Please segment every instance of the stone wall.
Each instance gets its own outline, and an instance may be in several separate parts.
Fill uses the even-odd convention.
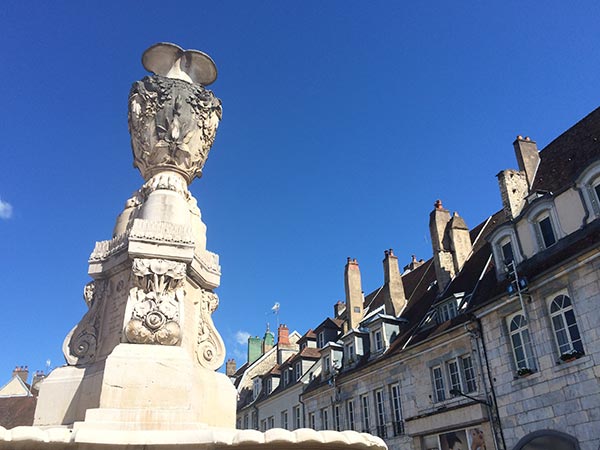
[[[508,450],[513,448],[522,437],[539,430],[554,430],[574,436],[579,440],[582,450],[597,450],[600,441],[600,335],[597,325],[600,321],[600,255],[591,253],[580,257],[576,260],[553,271],[531,286],[524,303],[529,319],[529,331],[533,345],[537,371],[525,377],[517,377],[506,317],[522,309],[518,298],[506,299],[495,309],[486,313],[482,319],[485,340],[495,385],[500,416]],[[585,352],[585,356],[570,362],[561,362],[548,309],[549,302],[560,292],[570,296]]]

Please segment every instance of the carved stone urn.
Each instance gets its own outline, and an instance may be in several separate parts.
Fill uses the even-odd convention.
[[[143,66],[153,74],[133,84],[129,97],[129,127],[135,167],[140,170],[145,183],[126,201],[124,210],[117,219],[112,239],[98,242],[89,259],[89,273],[93,280],[84,288],[84,298],[89,310],[65,338],[63,350],[68,366],[54,371],[42,386],[35,420],[38,425],[62,424],[71,425],[83,420],[83,426],[125,413],[139,419],[152,406],[152,419],[141,421],[170,428],[192,423],[229,427],[235,427],[235,390],[225,375],[215,372],[223,363],[225,354],[224,344],[211,319],[219,301],[214,291],[220,280],[219,256],[206,250],[206,229],[196,202],[188,188],[193,179],[201,175],[222,114],[221,102],[206,86],[216,79],[216,68],[210,57],[199,51],[182,49],[174,44],[160,43],[149,48],[142,56]]]

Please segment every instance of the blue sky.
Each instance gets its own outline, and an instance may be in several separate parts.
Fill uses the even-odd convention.
[[[599,105],[600,37],[598,2],[342,2],[223,1],[225,2],[59,2],[5,1],[0,11],[1,62],[0,153],[0,299],[3,309],[0,331],[0,385],[15,365],[28,365],[31,370],[43,369],[49,358],[53,367],[63,364],[61,341],[86,311],[81,292],[88,279],[87,259],[96,241],[108,239],[125,201],[143,182],[133,167],[127,127],[127,95],[132,82],[146,75],[140,61],[142,51],[155,42],[168,41],[209,53],[218,65],[219,77],[210,88],[223,100],[224,117],[202,178],[191,185],[208,228],[208,248],[220,254],[223,273],[219,309],[213,317],[228,347],[228,355],[243,364],[246,352],[237,337],[263,333],[273,303],[281,303],[280,320],[302,333],[332,313],[332,305],[343,296],[343,269],[347,255],[359,259],[365,293],[381,284],[383,250],[392,247],[404,265],[413,253],[426,260],[431,254],[427,224],[434,200],[441,198],[448,209],[459,212],[471,228],[501,207],[495,174],[516,164],[511,146],[516,134],[532,136],[540,148]]]

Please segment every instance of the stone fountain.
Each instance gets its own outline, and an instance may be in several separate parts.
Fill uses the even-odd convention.
[[[123,212],[118,216],[111,240],[97,242],[89,260],[89,274],[93,280],[84,287],[84,298],[89,310],[65,338],[63,350],[67,365],[54,370],[41,385],[33,427],[0,428],[0,448],[92,449],[234,448],[386,449],[382,439],[352,431],[337,432],[302,429],[292,431],[274,429],[264,432],[235,429],[236,392],[230,380],[216,370],[224,363],[225,346],[211,319],[220,301],[214,291],[219,285],[221,275],[218,255],[206,249],[206,228],[196,201],[188,189],[191,182],[201,175],[222,114],[221,101],[206,87],[216,80],[216,66],[209,56],[197,50],[184,50],[173,44],[159,43],[146,50],[142,58],[143,65],[152,75],[134,83],[129,96],[129,127],[134,163],[144,177],[144,184],[126,203]]]

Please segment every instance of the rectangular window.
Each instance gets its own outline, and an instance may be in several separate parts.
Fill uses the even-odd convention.
[[[462,356],[461,361],[462,370],[464,381],[464,385],[463,389],[465,393],[471,393],[477,390],[475,371],[473,365],[471,356]]]
[[[323,348],[325,343],[325,339],[324,332],[320,332],[317,336],[317,347],[319,348]]]
[[[337,404],[334,408],[334,412],[335,430],[337,431],[341,431],[341,425],[340,408]]]
[[[239,417],[236,421],[236,427],[237,429],[241,429],[242,425],[242,419],[240,418]]]
[[[243,428],[245,429],[249,429],[249,417],[247,413],[244,417],[243,424]]]
[[[286,411],[282,411],[281,414],[281,428],[288,430],[288,412]]]
[[[513,261],[514,261],[514,255],[511,241],[509,239],[502,244],[501,245],[501,249],[504,263],[509,263]]]
[[[361,401],[363,418],[363,432],[369,432],[370,427],[369,408],[369,400],[367,395],[364,395],[360,397]]]
[[[323,408],[321,411],[321,420],[322,428],[323,430],[327,430],[329,429],[329,425],[328,408]]]
[[[258,416],[256,411],[253,411],[252,414],[252,428],[256,430],[258,430]]]
[[[324,365],[323,370],[326,374],[330,372],[330,356],[328,355],[327,354],[324,358]]]
[[[385,415],[384,405],[383,390],[381,389],[376,391],[375,392],[375,397],[377,416],[377,435],[382,438],[386,438]]]
[[[284,386],[287,386],[289,383],[289,371],[287,367],[284,367],[283,372],[283,380]]]
[[[376,351],[381,351],[383,348],[383,344],[382,335],[381,331],[376,331],[374,336],[375,338],[375,347]]]
[[[350,362],[354,360],[354,346],[353,344],[349,344],[347,347],[347,361]]]
[[[450,390],[461,391],[461,382],[459,372],[458,363],[456,360],[452,360],[447,362],[447,366],[450,384]]]
[[[453,300],[442,304],[437,308],[437,319],[438,325],[453,318],[456,317],[457,313],[456,302]]]
[[[348,400],[347,405],[347,412],[348,428],[351,430],[355,430],[354,406],[354,401],[352,400]]]
[[[269,377],[266,382],[266,392],[267,394],[271,393],[272,389],[272,379]]]
[[[541,219],[538,223],[544,244],[545,248],[547,248],[554,244],[556,240],[550,217],[546,217]]]
[[[309,413],[308,417],[309,421],[309,426],[310,428],[315,430],[317,429],[316,426],[315,413]]]
[[[267,429],[271,429],[274,428],[274,418],[275,417],[271,416],[267,419]]]
[[[393,414],[393,423],[394,435],[397,436],[403,434],[403,427],[401,406],[400,399],[400,389],[398,384],[391,385],[391,403]]]
[[[439,402],[446,400],[445,389],[444,385],[443,372],[441,366],[437,366],[432,368],[432,375],[434,387],[435,402]]]
[[[294,370],[294,377],[295,381],[297,381],[301,378],[302,374],[302,365],[301,361],[297,361],[299,362],[296,362]]]
[[[261,428],[260,428],[263,432],[267,430],[267,423],[266,419],[262,419],[261,422]]]
[[[302,427],[301,422],[301,412],[300,405],[298,405],[293,408],[293,415],[294,425],[295,429],[298,429]]]
[[[261,385],[262,381],[259,377],[256,377],[253,382],[253,399],[256,399],[260,393],[261,389]]]

